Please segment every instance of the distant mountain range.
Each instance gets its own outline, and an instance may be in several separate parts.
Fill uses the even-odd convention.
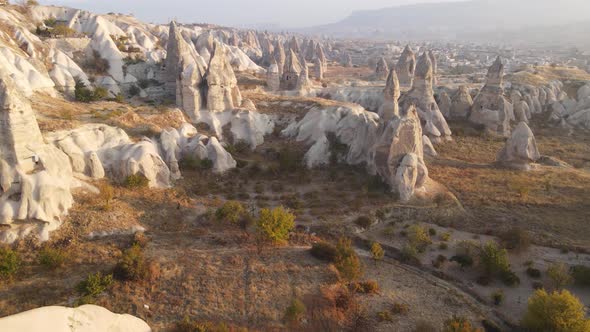
[[[365,11],[358,11],[341,21],[331,24],[313,27],[305,30],[307,32],[325,34],[342,37],[383,38],[394,38],[404,40],[495,40],[505,42],[514,42],[531,39],[540,40],[550,38],[547,42],[559,42],[565,35],[571,43],[572,38],[566,34],[590,26],[590,0],[474,0],[468,1],[419,4]],[[574,38],[576,42],[587,42],[590,38],[590,34],[587,29]],[[556,27],[556,31],[552,31],[551,27]]]

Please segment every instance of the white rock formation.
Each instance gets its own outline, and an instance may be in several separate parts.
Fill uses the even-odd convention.
[[[512,133],[511,137],[507,141],[505,146],[499,153],[497,157],[497,162],[505,166],[521,170],[530,170],[534,167],[532,164],[538,160],[541,156],[538,150],[535,138],[531,130],[525,122],[520,122]]]
[[[383,92],[383,103],[379,109],[378,113],[381,119],[382,123],[387,124],[390,120],[396,116],[399,116],[399,106],[398,102],[400,95],[400,88],[398,78],[395,69],[391,69],[386,80],[386,86]]]
[[[415,54],[408,44],[404,49],[398,61],[396,66],[396,70],[401,86],[412,86],[414,74],[416,67],[416,61]]]
[[[416,69],[411,90],[400,98],[400,110],[408,109],[412,106],[416,106],[419,115],[424,123],[423,132],[430,138],[433,143],[439,143],[444,140],[450,140],[452,133],[444,117],[440,111],[434,97],[432,84],[433,70],[431,61],[427,53],[423,53],[420,57]]]
[[[279,67],[276,62],[274,58],[272,59],[271,60],[271,64],[268,69],[267,72],[267,86],[270,91],[278,91],[280,88],[280,78]]]
[[[457,92],[453,95],[452,99],[452,103],[450,111],[450,119],[467,119],[473,105],[473,101],[469,91],[466,86],[460,86]]]
[[[55,306],[44,307],[24,312],[11,316],[0,318],[0,331],[38,332],[42,331],[63,332],[96,332],[100,331],[119,332],[151,332],[151,328],[142,320],[133,316],[125,314],[122,315],[113,313],[106,309],[95,305],[84,305],[76,308],[70,308]]]
[[[209,64],[205,79],[208,86],[207,93],[207,100],[206,108],[212,111],[221,111],[241,106],[242,98],[240,91],[237,85],[237,80],[233,70],[225,54],[225,49],[219,43],[215,43]]]
[[[438,97],[438,105],[441,112],[446,119],[450,118],[452,103],[451,99],[445,91],[442,91]]]
[[[374,168],[375,172],[391,187],[392,191],[399,193],[401,201],[406,202],[412,198],[416,190],[423,187],[428,177],[428,171],[423,160],[423,142],[422,127],[415,107],[409,107],[403,116],[394,118],[388,125],[372,149],[370,163],[370,168]]]
[[[389,74],[389,69],[388,65],[386,61],[382,56],[377,63],[375,70],[375,79],[378,80],[386,80]]]
[[[509,136],[510,132],[510,121],[513,115],[512,110],[512,106],[504,96],[503,86],[504,66],[500,57],[497,58],[493,65],[489,68],[485,85],[476,97],[469,117],[469,121],[474,124],[483,126],[487,130],[502,136]]]

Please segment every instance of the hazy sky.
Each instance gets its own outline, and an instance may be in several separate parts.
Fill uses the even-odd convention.
[[[335,22],[347,16],[355,10],[374,9],[421,2],[439,2],[443,0],[40,0],[40,3],[47,5],[53,4],[85,9],[100,13],[111,12],[123,13],[127,14],[132,13],[137,17],[145,21],[157,23],[164,23],[173,18],[185,23],[212,23],[231,26],[235,26],[259,24],[279,24],[283,27],[304,27]]]

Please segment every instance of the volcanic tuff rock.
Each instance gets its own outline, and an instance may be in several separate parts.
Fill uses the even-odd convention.
[[[425,134],[431,139],[433,143],[438,143],[444,139],[449,140],[452,133],[444,117],[440,111],[434,97],[433,93],[432,78],[433,74],[431,61],[427,53],[423,53],[420,57],[417,65],[414,78],[411,89],[408,93],[403,95],[400,100],[400,109],[405,110],[410,109],[411,106],[415,106],[420,117],[425,124],[423,130]]]
[[[468,89],[466,86],[460,86],[457,92],[453,95],[452,99],[452,103],[450,111],[450,119],[466,119],[468,116],[471,109],[473,105],[473,101]]]
[[[375,79],[380,80],[386,80],[389,74],[389,69],[386,61],[382,56],[377,63],[375,71]]]
[[[414,53],[408,44],[404,49],[398,61],[396,66],[396,70],[401,86],[412,86],[413,79],[416,67],[416,58]]]
[[[423,139],[421,123],[415,108],[412,106],[400,117],[396,117],[389,123],[372,150],[372,164],[377,174],[391,187],[392,191],[399,193],[402,201],[409,201],[414,194],[416,189],[423,187],[428,177],[428,171],[423,160]]]
[[[383,103],[380,108],[378,113],[381,119],[382,123],[388,124],[390,120],[396,116],[399,116],[399,106],[398,102],[400,95],[400,88],[398,78],[395,69],[391,69],[388,75],[386,82],[386,86],[383,92]]]
[[[280,85],[282,90],[296,90],[302,70],[302,67],[299,61],[297,54],[292,50],[290,50],[285,63],[282,76]]]
[[[280,76],[279,67],[273,57],[271,61],[271,65],[269,67],[267,71],[267,86],[270,91],[278,91],[280,88]]]
[[[512,106],[504,96],[503,86],[504,66],[500,57],[498,57],[488,71],[486,83],[475,99],[469,117],[469,121],[474,124],[483,126],[487,130],[491,132],[496,133],[502,136],[508,136],[510,133],[510,121],[513,113]]]
[[[207,93],[207,101],[206,108],[212,111],[222,111],[228,109],[232,109],[241,105],[242,101],[242,97],[237,84],[237,80],[233,70],[226,56],[224,46],[216,42],[214,48],[206,75],[205,80],[208,86]]]
[[[497,157],[497,162],[508,167],[523,170],[528,170],[532,169],[532,163],[536,162],[541,157],[537,147],[535,138],[531,130],[525,122],[520,122],[515,129],[503,148],[499,153]]]
[[[450,114],[452,105],[452,103],[451,99],[446,92],[447,91],[443,91],[439,94],[438,99],[438,105],[441,112],[445,118],[450,118]]]

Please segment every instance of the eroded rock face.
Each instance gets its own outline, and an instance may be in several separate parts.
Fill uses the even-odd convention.
[[[512,115],[512,106],[504,96],[503,86],[504,66],[500,57],[498,57],[492,66],[489,68],[485,85],[476,97],[473,104],[469,118],[469,121],[474,124],[483,126],[487,130],[502,136],[508,136],[510,133],[510,122]]]
[[[389,124],[374,146],[372,154],[372,164],[374,165],[376,173],[391,187],[393,192],[398,192],[402,201],[407,201],[411,199],[414,194],[416,189],[423,187],[428,177],[428,171],[423,160],[423,142],[422,127],[415,107],[411,107],[400,117],[395,117]]]
[[[271,64],[269,67],[267,71],[267,86],[270,91],[278,91],[280,88],[280,75],[279,68],[274,58],[271,60]]]
[[[534,135],[531,130],[525,122],[520,122],[512,133],[511,137],[507,141],[505,146],[499,153],[497,157],[497,162],[505,166],[521,170],[532,170],[532,164],[538,160],[541,156],[538,150]]]
[[[432,82],[433,72],[432,64],[427,53],[423,53],[420,57],[417,65],[411,90],[400,98],[400,109],[410,109],[411,106],[415,106],[418,113],[421,119],[424,123],[423,132],[430,138],[433,143],[438,143],[442,141],[451,139],[451,131],[434,98]]]
[[[445,91],[442,91],[439,96],[438,105],[441,112],[445,118],[450,118],[450,114],[452,105],[452,103],[451,99]]]
[[[151,328],[142,320],[130,315],[121,315],[113,313],[106,309],[95,305],[84,305],[76,308],[70,308],[55,306],[44,307],[32,310],[6,317],[0,319],[0,330],[5,331],[13,331],[30,332],[39,331],[70,332],[74,330],[78,332],[110,331],[129,332],[150,332]]]
[[[416,67],[416,58],[414,53],[408,44],[404,49],[400,57],[396,66],[396,70],[401,86],[411,86],[412,84],[415,71]]]
[[[321,58],[316,58],[314,61],[314,77],[318,80],[323,80],[324,78],[324,65],[320,59]]]
[[[428,50],[428,55],[432,63],[433,69],[433,86],[436,86],[438,82],[437,83],[438,66],[438,62],[435,54],[430,50],[429,52]],[[446,115],[447,114],[443,113],[444,114]]]
[[[49,232],[58,228],[61,223],[61,217],[67,214],[74,202],[70,190],[75,183],[72,168],[67,156],[57,148],[44,143],[33,111],[27,100],[18,90],[10,77],[1,73],[0,78],[0,103],[2,118],[0,130],[1,143],[0,148],[0,182],[1,186],[0,207],[0,223],[10,227],[0,229],[0,242],[11,243],[17,239],[35,232],[41,240],[48,240]],[[24,221],[14,225],[15,220]]]
[[[213,51],[205,79],[208,87],[207,92],[207,101],[206,108],[212,111],[222,111],[228,109],[232,109],[241,105],[242,101],[242,97],[237,84],[237,79],[231,66],[226,56],[224,47],[220,44],[216,43]]]
[[[279,69],[279,76],[281,77],[283,76],[283,72],[286,60],[286,54],[283,46],[281,42],[277,40],[275,44],[274,51],[274,57],[276,62]]]
[[[389,74],[389,69],[388,65],[386,61],[382,56],[377,63],[375,71],[375,79],[380,80],[386,80]]]
[[[290,50],[289,55],[286,60],[284,67],[280,86],[282,90],[296,90],[300,75],[302,71],[302,67],[297,55],[293,50]]]
[[[296,88],[298,92],[304,95],[306,94],[306,93],[312,86],[311,82],[309,78],[309,70],[307,64],[303,64],[302,67],[300,75],[299,75]]]
[[[353,67],[353,63],[350,54],[347,53],[343,55],[342,60],[342,66],[347,67]]]
[[[382,123],[387,124],[390,120],[396,116],[399,116],[399,106],[398,101],[401,94],[400,89],[398,78],[395,69],[391,69],[388,75],[386,82],[386,86],[383,92],[383,103],[379,110],[379,115],[382,121]]]

